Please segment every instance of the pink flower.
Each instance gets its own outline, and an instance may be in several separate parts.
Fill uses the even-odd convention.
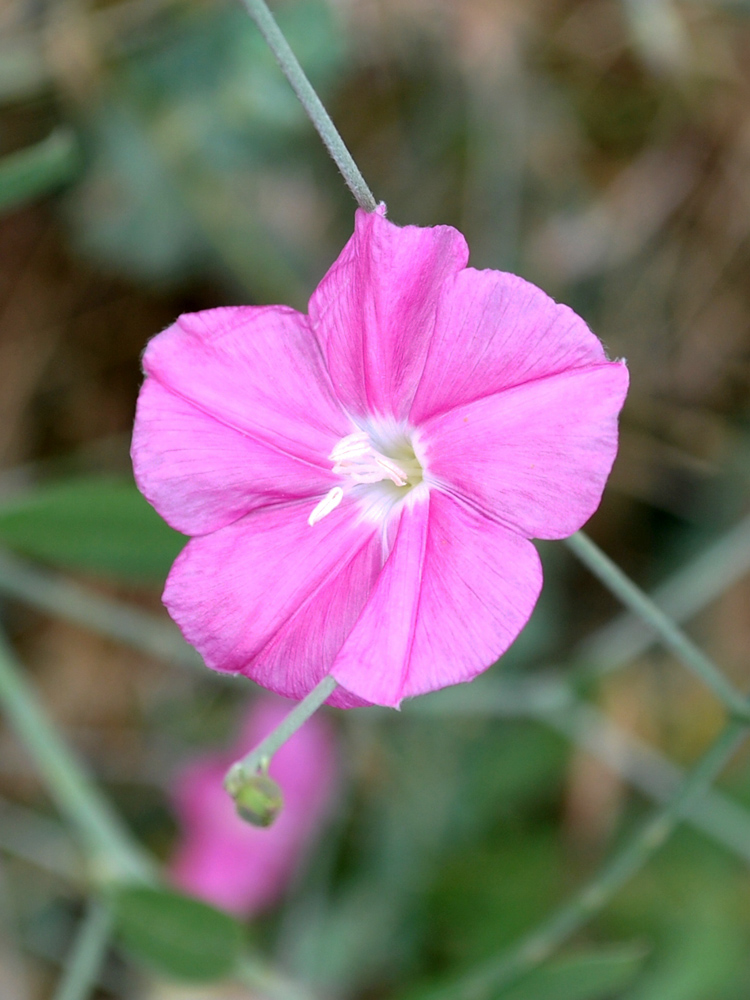
[[[317,830],[334,791],[336,772],[333,740],[325,719],[318,715],[308,721],[274,754],[269,773],[283,787],[284,807],[273,826],[263,829],[251,826],[237,815],[233,801],[221,785],[227,768],[237,758],[247,753],[275,728],[292,707],[281,700],[265,696],[254,702],[237,745],[227,754],[206,755],[190,763],[174,781],[173,798],[182,834],[170,867],[173,883],[187,892],[241,916],[250,916],[278,901],[298,867],[305,848]]]
[[[271,690],[299,700],[329,672],[339,684],[329,702],[345,707],[368,702],[397,707],[401,699],[474,678],[508,648],[530,616],[541,587],[541,562],[529,538],[555,539],[574,533],[595,510],[617,451],[617,419],[629,381],[624,363],[608,363],[601,344],[576,314],[518,276],[469,268],[466,241],[452,227],[395,227],[380,211],[357,211],[355,233],[314,293],[306,316],[283,306],[222,308],[184,316],[148,344],[132,454],[140,489],[169,523],[192,538],[170,572],[163,601],[187,638],[216,670],[244,673]]]

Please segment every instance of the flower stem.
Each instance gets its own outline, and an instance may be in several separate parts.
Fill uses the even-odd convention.
[[[50,722],[27,681],[4,636],[0,632],[0,703],[11,725],[32,756],[51,794],[61,811],[79,833],[86,848],[95,880],[102,883],[113,880],[141,882],[150,885],[159,885],[157,865],[132,837],[99,789]],[[92,903],[55,1000],[83,1000],[95,973],[92,969],[103,954],[108,939],[110,914],[108,908]],[[273,753],[335,689],[336,682],[326,677],[287,717],[278,729],[258,747],[264,757]],[[273,975],[270,969],[265,973],[269,983]],[[293,986],[289,986],[289,997],[293,997]],[[260,976],[264,969],[256,964]]]
[[[304,723],[327,699],[337,686],[336,681],[328,674],[298,705],[288,713],[279,725],[246,756],[233,764],[227,772],[224,784],[229,793],[234,796],[248,779],[256,775],[259,769],[270,761],[273,755]]]
[[[596,544],[580,531],[564,541],[574,553],[609,590],[653,629],[665,646],[711,689],[735,718],[750,721],[750,702],[727,680],[719,669],[660,608],[609,559]]]
[[[313,1000],[313,995],[307,987],[286,979],[278,973],[248,956],[241,963],[234,976],[243,984],[247,986],[253,991],[253,995],[260,995],[267,1000]]]
[[[677,624],[686,621],[717,598],[729,587],[746,575],[750,569],[750,516],[746,516],[684,564],[649,594],[651,600]],[[644,625],[642,618],[627,611],[623,612],[575,645],[571,660],[585,662],[583,673],[588,676],[598,676],[611,672],[646,651],[655,640],[654,632]]]
[[[264,0],[241,0],[258,27],[290,84],[360,207],[372,212],[378,205],[347,147],[297,59]]]
[[[77,845],[71,843],[69,832],[57,819],[41,815],[31,809],[0,798],[0,852],[19,858],[58,878],[73,884],[80,884],[85,875],[85,868]]]
[[[617,891],[648,862],[677,826],[686,810],[710,785],[734,753],[748,730],[743,722],[731,721],[690,773],[667,804],[656,812],[594,878],[536,929],[525,937],[515,946],[461,979],[426,995],[424,1000],[490,1000],[506,987],[547,959],[552,953],[603,909]]]
[[[0,551],[0,592],[50,614],[116,640],[157,658],[189,666],[201,666],[202,660],[198,653],[187,644],[173,624],[154,615],[110,598],[61,575],[43,569],[4,551]]]
[[[451,691],[450,699],[438,695],[412,702],[404,709],[404,716],[416,715],[431,717],[527,718],[536,719],[582,748],[635,788],[660,804],[669,800],[685,777],[684,771],[655,748],[620,726],[594,705],[578,697],[573,684],[550,673],[521,678],[505,678],[496,684]],[[750,864],[750,811],[723,792],[710,788],[684,812],[684,820]]]
[[[147,856],[132,838],[88,774],[61,738],[42,709],[4,637],[0,635],[0,702],[18,736],[34,759],[52,796],[62,812],[79,832],[94,862],[94,875],[102,879],[113,877],[147,880],[153,876],[154,868]]]
[[[98,973],[105,956],[112,927],[112,915],[109,907],[98,901],[92,901],[83,919],[82,926],[74,943],[72,951],[53,1000],[88,1000],[95,986]]]

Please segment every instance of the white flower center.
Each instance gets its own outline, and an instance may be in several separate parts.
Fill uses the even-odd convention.
[[[335,509],[343,499],[346,487],[374,485],[378,484],[379,493],[385,492],[395,501],[423,481],[423,468],[415,454],[413,446],[408,436],[402,432],[387,435],[371,434],[366,431],[357,431],[343,438],[336,444],[329,457],[333,464],[333,472],[342,477],[343,485],[333,487],[311,512],[308,522],[311,526]]]

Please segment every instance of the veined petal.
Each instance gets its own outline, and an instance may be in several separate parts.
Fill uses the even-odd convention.
[[[346,410],[356,416],[383,415],[403,419],[408,413],[422,370],[434,325],[439,289],[443,282],[466,265],[469,253],[463,236],[448,225],[429,228],[410,226],[400,228],[387,221],[380,210],[370,213],[356,211],[355,232],[310,299],[309,310],[312,326],[321,344],[337,394]]]
[[[329,672],[333,661],[371,593],[382,564],[382,545],[377,523],[361,520],[357,503],[348,499],[311,528],[308,524],[309,505],[297,502],[279,507],[262,508],[230,526],[190,541],[174,564],[162,599],[187,640],[202,654],[208,666],[221,671],[242,673],[270,690],[297,700],[303,697]],[[329,703],[345,707],[363,703],[337,688]]]
[[[337,480],[330,471],[305,462],[273,448],[222,422],[151,377],[147,377],[139,395],[131,452],[136,480],[140,490],[171,526],[189,535],[203,534],[228,525],[262,504],[325,494]]]
[[[145,373],[199,410],[248,437],[284,455],[326,470],[331,467],[327,457],[335,443],[353,429],[336,401],[318,344],[304,315],[283,306],[219,308],[181,316],[176,323],[150,341],[143,358]]]
[[[482,508],[489,516],[529,537],[552,539],[566,537],[581,527],[596,510],[617,451],[617,420],[629,384],[626,365],[617,362],[577,369],[527,383],[459,407],[426,422],[419,430],[432,480]]]
[[[468,268],[446,280],[441,291],[434,333],[410,415],[411,424],[417,425],[434,415],[512,387],[570,369],[607,361],[602,345],[582,319],[566,306],[558,304],[540,289],[520,277],[502,272]]]
[[[335,660],[332,675],[349,691],[367,701],[396,707],[404,698],[472,679],[493,663],[513,642],[531,614],[542,584],[541,564],[534,546],[524,538],[434,489],[427,498],[403,509],[395,543],[367,605]]]

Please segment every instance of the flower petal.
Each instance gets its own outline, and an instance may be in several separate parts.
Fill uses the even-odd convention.
[[[433,489],[425,500],[404,507],[395,543],[367,605],[337,657],[331,674],[348,690],[369,702],[397,707],[401,699],[472,679],[488,667],[510,646],[530,616],[541,589],[542,576],[539,558],[533,545],[515,533]]]
[[[606,362],[603,346],[581,318],[565,305],[558,304],[537,287],[515,275],[491,270],[480,271],[468,268],[445,281],[442,289],[432,341],[410,414],[412,424],[417,425],[433,415],[520,384],[573,368]]]
[[[210,667],[222,671],[243,673],[269,690],[300,700],[326,675],[371,592],[382,565],[382,549],[377,523],[361,520],[356,502],[347,500],[312,527],[308,526],[309,505],[297,502],[283,506],[259,509],[229,527],[190,541],[176,561],[167,580],[163,601],[187,640],[196,647]],[[363,703],[337,688],[329,703],[344,706]]]
[[[217,419],[151,377],[147,377],[139,395],[131,452],[136,480],[140,490],[171,526],[189,535],[203,534],[228,525],[259,505],[304,497],[314,498],[328,491],[337,480],[331,471],[309,464],[268,446]]]
[[[352,426],[337,404],[319,347],[306,317],[285,306],[261,307],[225,307],[181,316],[171,327],[151,340],[142,359],[146,374],[205,413],[275,451],[326,470],[331,467],[327,456],[338,440],[352,431]]]
[[[617,419],[629,384],[626,365],[617,362],[577,369],[528,383],[459,407],[426,422],[419,430],[431,482],[442,483],[447,490],[461,495],[500,522],[529,537],[552,539],[566,537],[581,527],[596,510],[617,451]]]
[[[321,343],[338,397],[349,413],[361,417],[384,415],[401,419],[406,416],[422,371],[434,325],[439,289],[443,282],[466,265],[469,252],[463,236],[450,226],[399,228],[385,219],[381,210],[370,213],[357,210],[354,234],[313,295],[309,305],[310,321]]]

